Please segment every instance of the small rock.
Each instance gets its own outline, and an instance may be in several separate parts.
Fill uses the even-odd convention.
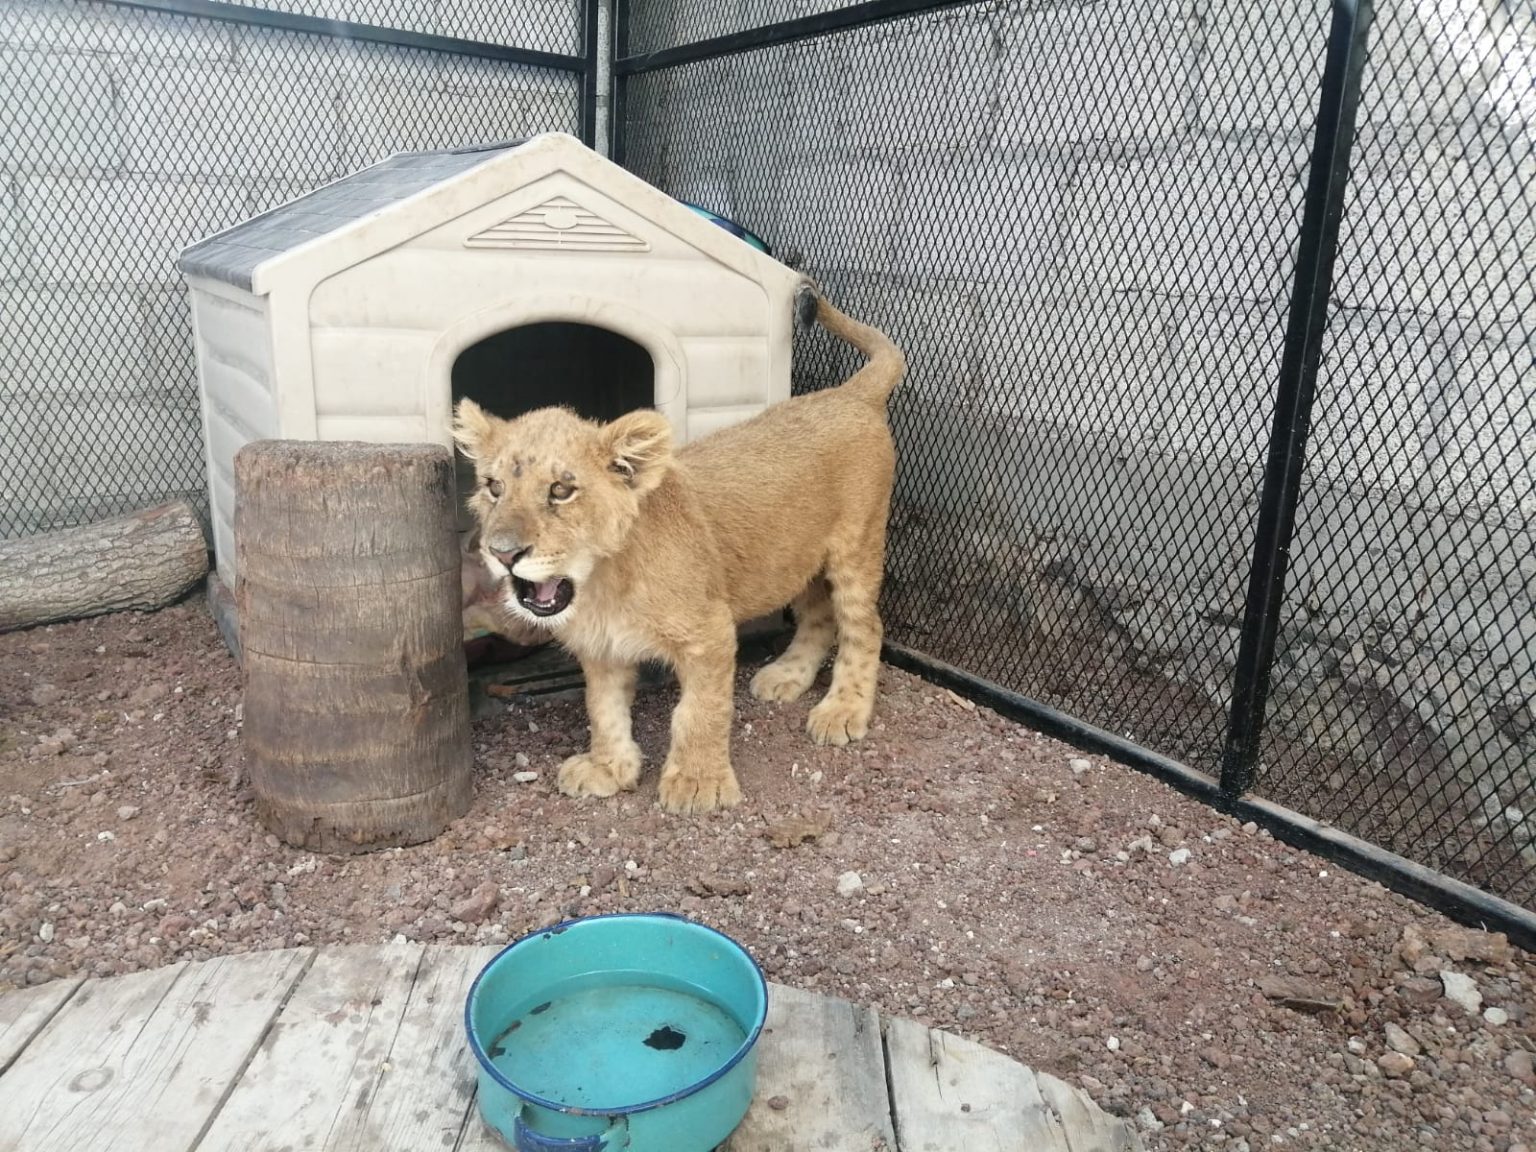
[[[1118,1051],[1120,1048],[1120,1040],[1114,1036],[1109,1036],[1106,1040],[1106,1046],[1109,1051]]]
[[[1410,1057],[1419,1055],[1421,1048],[1419,1042],[1403,1028],[1394,1022],[1390,1022],[1385,1025],[1384,1031],[1386,1043],[1391,1050]]]
[[[123,901],[116,901],[109,907],[109,914],[115,918],[121,918],[127,915],[129,909]]]
[[[1175,848],[1184,840],[1184,834],[1181,829],[1171,826],[1165,826],[1158,831],[1158,838],[1162,845],[1169,848]]]
[[[616,881],[617,871],[612,865],[603,865],[594,870],[591,880],[591,887],[593,891],[600,892],[612,885]]]
[[[1187,848],[1179,848],[1169,854],[1169,861],[1172,866],[1177,867],[1186,864],[1190,859],[1192,855],[1191,850]]]
[[[45,707],[55,703],[62,698],[63,694],[61,690],[49,683],[38,683],[31,692],[31,700],[34,705],[40,707]]]
[[[525,784],[534,782],[539,779],[539,773],[535,771],[521,771],[513,773],[513,779],[516,783]]]
[[[117,815],[120,820],[127,821],[134,819],[140,813],[140,808],[132,805],[123,805],[117,808]]]
[[[531,763],[529,758],[524,752],[519,752],[514,755],[514,764],[519,769],[527,769]]]
[[[55,929],[53,924],[49,922],[44,922],[40,927],[37,934],[39,940],[45,944],[50,943],[54,940],[55,934]]]
[[[488,881],[478,886],[468,897],[457,904],[451,909],[451,917],[467,924],[478,924],[489,918],[499,904],[499,889],[495,883]]]
[[[1466,975],[1447,970],[1441,970],[1440,975],[1445,997],[1460,1006],[1470,1015],[1477,1015],[1481,1009],[1482,997],[1473,979]]]
[[[847,871],[839,876],[836,883],[836,890],[840,896],[849,897],[860,891],[864,886],[861,876],[855,871]]]
[[[1074,848],[1078,851],[1085,854],[1092,854],[1097,852],[1098,846],[1096,839],[1092,837],[1079,837],[1074,843]]]
[[[1347,1047],[1349,1052],[1357,1056],[1362,1055],[1367,1051],[1367,1047],[1364,1042],[1357,1038],[1351,1037],[1347,1042]]]
[[[1415,1063],[1412,1057],[1397,1051],[1390,1051],[1377,1058],[1377,1065],[1388,1078],[1397,1079],[1404,1077],[1413,1071]]]
[[[528,731],[532,734],[536,734],[540,731],[540,727],[536,721],[530,719],[528,722]]]
[[[1510,1052],[1505,1058],[1504,1067],[1507,1073],[1512,1077],[1526,1084],[1536,1086],[1536,1057],[1528,1050],[1521,1048]]]
[[[163,918],[159,923],[157,930],[158,935],[167,939],[173,938],[193,928],[194,922],[190,917],[180,914],[172,914]]]
[[[778,1111],[784,1111],[789,1106],[789,1102],[788,1098],[782,1095],[775,1095],[766,1101],[767,1105],[771,1110]]]
[[[1153,842],[1150,836],[1142,836],[1128,844],[1126,849],[1129,853],[1134,854],[1140,852],[1150,853],[1153,849]]]
[[[98,841],[105,842],[110,842],[115,841],[115,833],[109,830],[103,830],[97,834]]]
[[[1144,973],[1149,972],[1154,968],[1155,964],[1152,958],[1146,955],[1140,955],[1135,963],[1136,971]]]
[[[1503,1026],[1509,1022],[1509,1014],[1505,1009],[1498,1007],[1488,1007],[1483,1012],[1483,1018],[1491,1026]]]
[[[1137,1123],[1144,1131],[1160,1131],[1165,1127],[1164,1123],[1155,1116],[1150,1107],[1144,1106],[1138,1111],[1136,1117]]]
[[[1513,950],[1504,934],[1450,926],[1430,933],[1429,944],[1435,951],[1457,962],[1469,960],[1486,964],[1504,963],[1512,958]]]
[[[1069,761],[1069,767],[1073,774],[1074,778],[1078,778],[1091,769],[1091,765],[1088,760],[1081,758],[1074,758]]]

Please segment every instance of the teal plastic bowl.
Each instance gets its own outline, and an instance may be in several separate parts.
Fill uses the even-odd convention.
[[[473,983],[464,1008],[468,1040],[478,1066],[478,1107],[483,1120],[509,1146],[523,1152],[708,1152],[723,1142],[745,1117],[755,1088],[757,1043],[767,1014],[767,987],[760,968],[739,944],[715,930],[674,915],[657,913],[597,916],[566,922],[515,941],[490,961]]]

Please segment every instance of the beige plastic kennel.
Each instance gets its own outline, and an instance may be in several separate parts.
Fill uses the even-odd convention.
[[[266,438],[450,444],[451,405],[465,394],[504,416],[559,402],[601,419],[651,405],[668,415],[681,442],[730,425],[789,395],[794,293],[802,278],[789,268],[562,133],[516,144],[398,155],[194,245],[179,260],[191,294],[207,453],[212,524],[219,577],[234,588],[233,461],[242,444]]]

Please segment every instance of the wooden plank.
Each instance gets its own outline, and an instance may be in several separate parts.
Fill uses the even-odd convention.
[[[1042,1096],[1061,1118],[1070,1152],[1142,1152],[1143,1146],[1139,1136],[1129,1124],[1104,1112],[1082,1091],[1047,1073],[1035,1073]]]
[[[888,1102],[879,1018],[873,1009],[775,984],[770,985],[768,1018],[760,1043],[757,1087],[749,1113],[725,1146],[731,1152],[784,1152],[789,1149],[835,1149],[841,1152],[894,1152],[896,1144]]]
[[[426,950],[420,944],[393,944],[382,947],[343,946],[321,949],[207,1134],[203,1149],[221,1152],[276,1152],[281,1149],[320,1152],[343,1148],[381,1152],[395,1146],[387,1134],[361,1128],[352,1114],[367,1117],[380,1079],[394,1075],[390,1065],[396,1037],[404,1021]],[[440,1000],[432,1006],[457,1021],[458,1011]],[[460,1099],[452,1130],[457,1133],[465,1103]]]
[[[904,1152],[1000,1152],[1027,1149],[1031,1152],[1137,1152],[1141,1146],[1128,1126],[1102,1113],[1088,1098],[1057,1079],[1043,1076],[995,1051],[964,1039],[904,1019],[887,1022],[886,1041],[892,1101],[899,1147]],[[1041,1080],[1051,1080],[1051,1096],[1046,1096]]]
[[[476,1066],[464,1032],[463,1009],[469,988],[482,966],[500,949],[493,947],[446,946],[429,947],[423,956],[390,1049],[378,1067],[365,1098],[361,1092],[335,1126],[326,1147],[361,1152],[417,1152],[422,1149],[452,1149],[459,1140],[472,1110]]]
[[[4,1072],[82,983],[81,979],[51,981],[39,986],[0,995],[0,1073]]]
[[[0,1147],[12,1152],[184,1152],[193,1148],[311,958],[307,949],[221,958],[194,965],[183,964],[110,980],[86,982],[0,1081],[6,1108],[0,1111]]]

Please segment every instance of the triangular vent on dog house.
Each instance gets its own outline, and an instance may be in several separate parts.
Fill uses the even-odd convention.
[[[478,248],[594,251],[647,251],[649,244],[564,196],[557,196],[472,236],[465,241],[467,247]]]

